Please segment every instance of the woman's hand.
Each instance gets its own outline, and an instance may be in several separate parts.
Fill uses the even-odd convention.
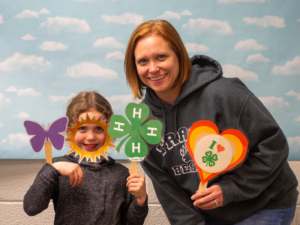
[[[191,198],[192,200],[196,200],[194,202],[194,206],[196,206],[203,210],[208,210],[220,207],[223,205],[223,200],[224,202],[222,191],[219,185],[214,185],[202,191],[197,191]]]
[[[141,206],[145,204],[147,197],[145,182],[145,178],[144,175],[138,174],[132,174],[127,178],[127,182],[126,187],[128,187],[128,191],[132,193],[134,193],[135,196],[137,201],[137,204]],[[131,174],[130,170],[129,171]]]
[[[68,176],[70,179],[70,185],[73,187],[78,186],[76,185],[82,184],[83,180],[83,173],[79,165],[75,163],[67,162],[55,162],[57,163],[53,163],[52,166],[59,171],[62,176]]]

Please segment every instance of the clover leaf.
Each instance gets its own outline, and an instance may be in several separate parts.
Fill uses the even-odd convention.
[[[211,167],[215,166],[215,161],[219,160],[218,159],[217,155],[216,154],[212,154],[212,151],[208,151],[204,154],[207,155],[202,157],[202,162],[207,164],[205,165]]]
[[[136,158],[136,160],[143,158],[147,155],[148,151],[146,141],[150,144],[158,144],[161,139],[162,124],[157,120],[151,120],[144,123],[150,115],[150,111],[147,105],[141,104],[129,103],[126,108],[125,112],[127,119],[120,115],[115,115],[111,118],[110,122],[109,133],[112,137],[116,138],[120,138],[124,137],[122,141],[118,145],[116,149],[119,153],[122,146],[127,141],[125,148],[125,154],[130,158]],[[128,119],[130,122],[129,124]]]

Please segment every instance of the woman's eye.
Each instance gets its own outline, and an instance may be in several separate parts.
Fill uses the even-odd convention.
[[[138,64],[142,64],[146,62],[146,60],[144,59],[142,59],[138,61]]]
[[[163,55],[159,55],[158,58],[161,59],[165,58],[167,56]]]

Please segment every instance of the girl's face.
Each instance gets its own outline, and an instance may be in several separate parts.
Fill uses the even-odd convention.
[[[171,90],[179,74],[179,63],[178,58],[175,53],[169,45],[169,43],[160,35],[156,33],[152,33],[138,40],[135,49],[134,54],[135,58],[135,62],[139,76],[142,82],[147,86],[154,90],[158,97],[164,100],[175,94],[175,99],[176,98],[180,90]]]
[[[78,128],[78,129],[75,134],[75,141],[78,147],[83,150],[88,152],[95,151],[96,151],[102,147],[105,141],[106,135],[102,127],[99,126],[95,124],[85,124]],[[89,117],[91,120],[94,116],[96,120],[102,115],[101,121],[107,118],[99,112],[94,109],[89,109],[88,111],[80,114],[78,120],[81,121],[81,119],[87,120],[86,119],[87,113]]]

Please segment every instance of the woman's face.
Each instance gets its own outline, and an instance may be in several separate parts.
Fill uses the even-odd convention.
[[[179,74],[179,62],[177,57],[175,53],[169,45],[169,44],[160,34],[152,33],[138,40],[135,49],[134,54],[135,58],[135,62],[137,69],[138,74],[142,82],[147,86],[154,90],[158,97],[165,101],[171,96],[177,95],[174,97],[176,98],[180,90],[176,90],[170,91]]]

